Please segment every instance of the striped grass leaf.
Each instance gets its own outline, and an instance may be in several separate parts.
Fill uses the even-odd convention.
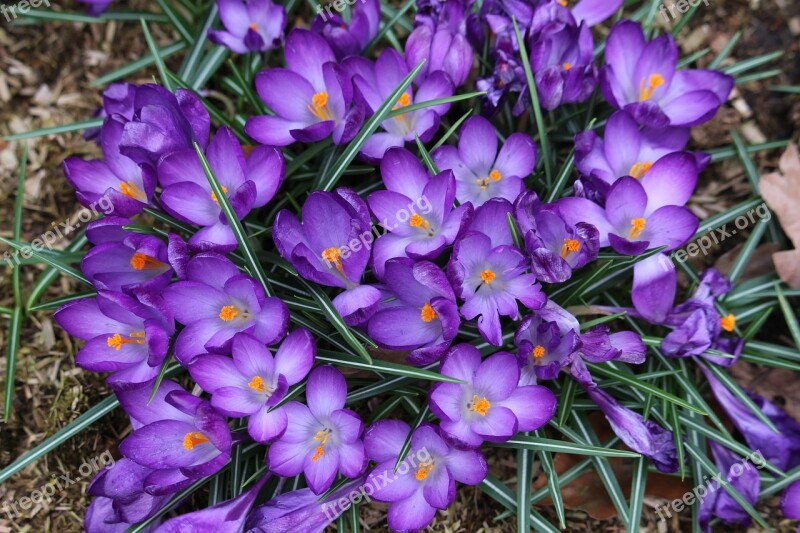
[[[547,479],[547,485],[550,490],[549,494],[554,505],[561,530],[565,529],[566,525],[566,521],[563,497],[560,487],[559,477],[554,464],[552,453],[546,450],[537,450],[540,459],[542,467]],[[523,500],[518,500],[518,505],[522,505],[520,501],[525,502],[526,508],[530,506],[530,483],[528,483],[528,497]],[[537,438],[542,438],[542,431],[538,430],[534,433]]]
[[[56,298],[31,306],[27,307],[28,313],[54,310],[69,302],[85,298],[92,298],[96,296],[96,291],[84,291]]]
[[[403,377],[435,382],[443,382],[459,384],[465,383],[458,379],[431,371],[403,364],[379,360],[373,360],[366,362],[358,358],[321,349],[317,354],[317,361],[344,366],[356,369],[383,373]]]
[[[217,2],[211,2],[207,4],[208,6],[208,11],[198,31],[196,39],[179,70],[178,74],[181,78],[189,80],[193,78],[196,69],[200,61],[207,42],[207,37],[208,31],[212,26],[216,20],[218,15],[218,9]]]
[[[800,352],[800,328],[797,317],[784,293],[780,282],[775,282],[775,290],[784,318],[796,347]]]
[[[58,278],[60,271],[53,266],[49,266],[41,275],[32,289],[25,306],[29,311],[33,308],[51,284]],[[78,235],[66,248],[63,252],[74,253],[84,247],[88,241],[84,234],[85,229],[82,229]]]
[[[628,531],[639,531],[646,487],[647,483],[648,469],[648,462],[645,457],[641,457],[634,460],[633,466],[629,507],[631,515],[630,520],[631,529]]]
[[[430,413],[430,404],[426,401],[423,407],[415,417],[410,426],[409,431],[402,445],[392,472],[396,473],[401,464],[403,463],[409,451],[410,451],[412,438],[414,432],[426,419]]]
[[[461,125],[473,112],[472,110],[468,110],[465,114],[460,117],[432,147],[430,151],[434,151],[445,143],[458,129]]]
[[[484,493],[508,509],[512,512],[516,512],[517,503],[514,493],[504,484],[497,478],[490,473],[477,487]],[[532,508],[529,508],[530,520],[531,527],[536,531],[540,533],[561,533],[558,529],[547,521],[548,520]]]
[[[16,141],[52,135],[57,135],[77,131],[81,131],[92,128],[96,128],[102,126],[103,122],[103,118],[94,118],[62,125],[38,129],[11,135],[5,137],[5,141]]]
[[[163,85],[170,91],[174,91],[174,87],[171,80],[168,75],[168,70],[166,67],[162,57],[158,53],[158,49],[148,27],[146,21],[142,18],[140,21],[148,47],[153,58]]]
[[[536,451],[543,450],[553,453],[563,453],[592,456],[597,457],[615,457],[632,458],[641,457],[638,453],[631,451],[604,448],[599,446],[565,441],[549,439],[543,439],[534,437],[518,435],[502,443],[492,444],[496,447],[522,449],[531,449]]]
[[[429,100],[394,109],[388,113],[387,118],[392,118],[406,114],[414,111],[431,107],[479,97],[487,93],[483,91],[477,91],[453,96]]]
[[[533,450],[527,448],[517,449],[516,459],[517,465],[517,485],[516,496],[517,518],[517,533],[529,533],[531,529],[530,520],[530,515],[528,512],[532,484],[534,456]]]

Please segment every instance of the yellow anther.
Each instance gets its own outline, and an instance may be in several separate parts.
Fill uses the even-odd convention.
[[[192,450],[196,445],[204,443],[210,441],[203,433],[197,432],[190,432],[185,435],[183,442],[183,447],[187,450]]]
[[[631,167],[629,171],[629,175],[637,179],[641,179],[650,169],[654,164],[651,162],[637,162]]]
[[[501,173],[496,169],[493,169],[489,174],[489,178],[490,178],[495,181],[500,181],[502,177]]]
[[[131,258],[130,264],[134,269],[139,270],[148,269],[146,270],[154,269],[158,269],[165,266],[164,263],[155,258],[139,252],[135,252]]]
[[[252,22],[248,27],[257,33],[259,33],[259,29],[256,23],[254,22]]]
[[[644,78],[640,81],[639,101],[643,102],[649,100],[652,96],[656,89],[665,84],[665,80],[662,75],[656,73],[650,75],[647,79],[647,84]]]
[[[211,195],[211,198],[215,203],[219,204],[219,201],[217,196],[215,192],[212,191],[210,197]],[[226,186],[221,186],[221,188],[224,194],[227,194],[228,190]]]
[[[232,305],[223,306],[219,314],[219,318],[227,322],[231,321],[240,314],[240,310],[236,306]]]
[[[113,348],[117,351],[121,350],[122,345],[131,343],[138,344],[145,344],[145,331],[136,331],[128,334],[128,338],[123,337],[118,333],[116,333],[112,336],[107,338],[107,345]]]
[[[646,218],[635,218],[631,220],[631,228],[628,235],[628,239],[638,238],[644,230],[646,226]]]
[[[721,317],[720,321],[722,329],[728,332],[732,332],[735,328],[736,324],[736,317],[732,314],[728,314],[727,316]]]
[[[426,303],[421,310],[421,319],[427,323],[433,320],[438,316],[436,312],[433,308],[430,303]]]
[[[420,464],[420,468],[415,472],[415,478],[419,481],[425,480],[433,468],[433,463],[427,461]]]
[[[430,227],[430,222],[428,221],[420,215],[415,213],[410,217],[409,224],[412,227],[420,228],[427,231]]]
[[[340,256],[340,252],[339,248],[335,247],[330,247],[323,250],[322,254],[322,258],[332,265],[343,275],[345,275],[342,262]]]
[[[249,387],[257,392],[262,393],[267,392],[267,388],[265,384],[263,379],[259,376],[254,376],[248,384]]]
[[[469,406],[470,410],[477,412],[480,416],[485,416],[492,404],[485,397],[479,398],[477,394],[474,394],[471,402]]]
[[[566,62],[562,64],[564,71],[569,71],[572,67],[571,63],[567,62]]]
[[[396,109],[410,105],[411,101],[411,97],[409,93],[408,92],[404,92],[399,98],[397,104],[393,107]]]
[[[312,461],[316,462],[325,455],[324,448],[330,437],[331,431],[328,429],[324,429],[317,432],[313,438],[316,441],[320,442],[319,446],[315,449],[315,453],[312,457]]]
[[[125,182],[120,182],[120,190],[124,195],[141,202],[146,202],[147,198],[145,194],[135,183],[131,181]]]
[[[561,256],[564,260],[572,253],[578,252],[581,246],[579,240],[565,238],[562,245],[561,252]]]
[[[480,274],[480,276],[484,283],[488,284],[492,282],[496,277],[495,273],[491,270],[487,269]]]
[[[321,120],[331,120],[332,116],[327,103],[328,101],[328,92],[322,91],[314,94],[312,98],[312,103],[308,107],[309,111],[315,116]]]
[[[532,352],[532,356],[536,359],[539,359],[545,356],[545,348],[541,345],[536,345]]]

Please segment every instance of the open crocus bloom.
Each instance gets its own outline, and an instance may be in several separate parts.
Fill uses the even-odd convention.
[[[192,250],[230,252],[239,245],[230,227],[194,149],[176,151],[163,159],[158,166],[158,177],[163,190],[160,200],[165,210],[180,220],[203,227],[188,240]],[[271,200],[282,183],[285,175],[285,161],[280,149],[262,146],[254,148],[245,161],[243,150],[230,128],[224,127],[218,131],[209,144],[206,153],[207,160],[224,193],[228,198],[238,218],[243,219],[252,209],[261,207]]]
[[[667,33],[647,43],[640,23],[624,20],[615,25],[610,32],[605,49],[606,64],[601,72],[601,89],[604,97],[614,108],[626,110],[641,124],[658,128],[669,126],[693,126],[708,121],[728,98],[734,83],[733,78],[718,71],[708,70],[682,70],[676,72],[678,48],[671,34]]]
[[[316,348],[315,341],[307,330],[299,329],[293,332],[283,341],[274,358],[264,344],[250,335],[241,332],[234,337],[232,345],[232,358],[214,354],[201,355],[189,364],[189,372],[201,387],[212,395],[211,403],[219,412],[232,417],[248,417],[248,432],[256,441],[264,443],[281,436],[287,425],[287,416],[284,407],[272,408],[284,397],[289,387],[303,380],[313,365]]]
[[[288,426],[280,439],[269,447],[268,460],[271,471],[283,477],[295,476],[303,472],[310,489],[318,495],[329,489],[338,472],[352,479],[361,473],[365,465],[364,444],[360,439],[363,425],[358,415],[349,409],[344,409],[347,391],[345,379],[339,371],[329,365],[315,369],[309,376],[306,389],[307,406],[298,402],[289,402],[284,407],[288,417]]]
[[[540,379],[555,379],[562,368],[570,363],[574,354],[581,346],[579,333],[580,326],[576,318],[553,302],[548,301],[545,307],[522,320],[515,334],[514,343],[519,348],[518,357],[521,366],[520,385],[534,384]]]
[[[173,272],[169,262],[167,246],[158,237],[127,232],[121,228],[132,221],[117,217],[108,217],[92,223],[87,227],[87,235],[92,242],[96,244],[84,257],[81,262],[81,268],[86,277],[99,289],[129,292],[137,290],[159,291],[168,285]]]
[[[244,332],[249,333],[265,344],[275,343],[285,335],[288,327],[289,313],[285,303],[276,297],[265,297],[262,286],[249,276],[242,274],[226,257],[210,252],[195,255],[188,263],[186,278],[167,287],[164,292],[164,297],[176,320],[186,326],[177,337],[174,348],[176,358],[185,365],[198,355],[209,352],[221,353],[230,348],[231,342],[236,333]]]
[[[284,27],[286,23],[286,13],[284,7],[269,0],[218,0],[220,18],[227,31],[209,29],[208,36],[212,42],[225,46],[234,52],[240,54],[244,54],[248,52],[264,52],[278,47],[282,39]]]
[[[385,276],[388,294],[368,323],[367,332],[380,347],[398,350],[411,350],[407,357],[408,362],[420,366],[429,364],[438,359],[450,345],[457,333],[460,322],[455,296],[444,272],[436,265],[427,261],[415,262],[406,258],[398,258],[387,261]]]
[[[65,177],[76,190],[76,195],[80,203],[89,209],[95,209],[99,204],[103,209],[107,203],[116,215],[124,217],[132,216],[140,212],[149,204],[156,187],[155,175],[149,168],[142,168],[129,158],[121,154],[119,146],[123,133],[123,124],[117,116],[106,119],[100,133],[100,143],[103,153],[103,160],[86,161],[77,157],[66,158],[63,163]]]
[[[367,161],[376,162],[381,159],[389,148],[403,146],[408,142],[413,143],[417,135],[422,142],[428,142],[439,127],[440,117],[449,110],[450,104],[446,103],[420,109],[388,118],[381,123],[383,131],[374,133],[365,143],[360,153]],[[350,58],[344,66],[352,76],[357,93],[364,102],[369,114],[373,114],[400,85],[404,77],[408,75],[409,69],[400,53],[388,47],[381,54],[374,64],[362,58]],[[454,92],[453,84],[444,72],[439,71],[429,75],[416,91],[409,86],[395,104],[394,109],[399,110],[410,105],[451,96]]]
[[[468,344],[455,345],[446,355],[441,368],[441,374],[461,380],[465,384],[437,383],[430,392],[430,405],[432,412],[441,419],[441,428],[446,436],[461,445],[477,447],[485,440],[492,442],[504,442],[520,431],[534,431],[548,422],[554,414],[557,404],[555,396],[549,389],[540,385],[519,385],[520,370],[515,356],[507,352],[498,352],[482,361],[480,353],[476,348]]]
[[[359,106],[351,107],[352,95],[352,86],[335,62],[335,57],[329,45],[321,36],[303,29],[296,28],[291,31],[286,39],[285,50],[286,68],[270,68],[257,74],[255,82],[257,93],[275,114],[250,117],[245,126],[246,133],[260,143],[272,146],[286,146],[297,141],[309,143],[319,141],[333,134],[333,143],[340,144],[348,142],[355,136],[363,120],[363,109]]]
[[[219,470],[230,459],[231,445],[231,434],[224,416],[218,413],[209,403],[186,392],[176,383],[166,380],[159,385],[159,389],[152,402],[148,402],[154,383],[150,382],[137,389],[118,394],[121,405],[131,417],[134,430],[119,446],[124,456],[140,465],[154,470],[145,481],[146,490],[152,494],[174,490],[176,486],[183,486],[187,479],[195,479],[209,475]]]
[[[369,475],[365,484],[376,489],[371,496],[378,501],[390,503],[387,522],[393,531],[420,531],[433,519],[437,509],[446,509],[455,499],[455,481],[475,486],[487,476],[488,467],[485,459],[479,450],[463,450],[450,446],[430,424],[423,424],[412,433],[410,449],[398,468],[395,470],[403,445],[410,432],[409,426],[400,420],[389,419],[379,421],[368,428],[365,434],[365,443],[370,459],[378,463]],[[390,479],[390,483],[380,481]]]
[[[108,379],[109,385],[118,388],[146,382],[156,377],[169,348],[169,340],[174,331],[174,325],[169,311],[159,297],[145,294],[138,295],[138,299],[122,293],[100,290],[97,297],[71,301],[60,308],[54,316],[59,325],[72,335],[87,342],[76,355],[76,363],[82,368],[96,372],[114,372]]]
[[[698,218],[684,207],[694,189],[697,179],[696,164],[691,154],[675,153],[660,159],[641,180],[630,177],[620,178],[609,189],[605,209],[588,199],[574,197],[561,199],[555,204],[559,213],[570,224],[575,225],[582,221],[591,224],[599,230],[599,242],[601,247],[611,246],[618,253],[635,256],[649,249],[665,246],[667,251],[675,249],[691,238],[698,226]]]
[[[519,133],[514,133],[508,137],[498,153],[498,144],[497,133],[489,121],[477,115],[466,120],[459,133],[458,147],[450,146],[443,146],[434,151],[432,157],[440,170],[452,170],[457,182],[456,197],[460,203],[471,202],[476,208],[492,198],[504,198],[512,203],[524,188],[523,179],[530,175],[536,163],[536,148],[530,135]]]
[[[379,0],[360,0],[351,9],[351,16],[348,24],[338,13],[331,13],[329,4],[324,15],[321,11],[323,6],[317,6],[318,14],[313,20],[310,27],[311,31],[322,35],[328,43],[338,59],[342,60],[349,56],[358,56],[377,34],[380,24],[381,13]]]
[[[488,341],[497,346],[502,346],[502,334],[499,316],[508,316],[516,320],[519,312],[517,300],[530,309],[539,309],[546,303],[546,297],[533,274],[528,273],[528,262],[523,254],[514,246],[502,245],[493,248],[491,239],[482,233],[470,231],[455,244],[451,259],[447,266],[448,277],[456,290],[457,295],[465,301],[461,309],[462,315],[469,321],[479,316],[477,323],[481,335]]]
[[[370,317],[380,299],[380,292],[373,286],[359,285],[370,256],[370,246],[373,241],[371,222],[367,205],[352,189],[340,188],[333,192],[316,191],[309,195],[302,208],[302,223],[289,211],[284,209],[278,213],[273,228],[273,238],[280,255],[292,264],[302,277],[319,284],[346,289],[334,298],[333,304],[349,325],[360,324]]]
[[[381,175],[387,190],[374,192],[367,198],[370,209],[388,233],[381,235],[376,241],[372,258],[374,274],[383,280],[386,261],[398,257],[409,257],[415,259],[432,259],[438,257],[447,245],[452,244],[468,224],[473,212],[472,204],[467,203],[453,209],[455,194],[455,179],[451,171],[445,171],[431,178],[417,158],[406,149],[396,148],[388,151],[381,163]]]

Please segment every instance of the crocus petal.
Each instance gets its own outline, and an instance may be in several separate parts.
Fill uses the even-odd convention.
[[[637,311],[646,319],[655,323],[662,323],[667,315],[671,311],[677,289],[677,274],[674,266],[665,254],[657,254],[644,260],[637,262],[634,266],[634,270],[632,294],[632,301]]]
[[[345,379],[340,372],[331,366],[322,366],[314,370],[309,376],[306,390],[307,404],[314,416],[321,420],[329,419],[333,411],[340,409],[344,406],[347,390]]]

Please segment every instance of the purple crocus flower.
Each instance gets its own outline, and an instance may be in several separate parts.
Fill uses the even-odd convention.
[[[169,262],[167,245],[156,236],[128,232],[122,229],[122,225],[131,224],[130,220],[118,217],[106,217],[90,224],[87,228],[87,236],[95,245],[84,257],[81,262],[81,270],[97,289],[128,292],[143,291],[158,292],[169,284],[173,272]]]
[[[474,346],[467,344],[456,345],[445,355],[440,374],[462,380],[464,384],[438,382],[430,392],[430,409],[441,421],[440,425],[445,436],[464,446],[479,447],[484,440],[503,443],[518,432],[534,431],[548,422],[554,415],[557,404],[555,396],[549,389],[540,385],[518,385],[520,378],[520,369],[515,356],[507,352],[498,352],[482,361],[480,353]]]
[[[555,0],[562,6],[569,7],[575,19],[579,22],[584,22],[590,27],[598,24],[610,17],[621,8],[623,4],[623,0],[580,0],[571,5],[570,0]]]
[[[401,54],[389,47],[383,51],[374,64],[362,58],[350,58],[344,64],[351,76],[358,95],[365,105],[369,114],[373,114],[389,97],[396,90],[410,70]],[[388,118],[381,123],[382,131],[375,132],[365,143],[360,153],[363,158],[370,162],[376,162],[382,158],[388,149],[415,142],[415,135],[423,142],[428,142],[439,127],[440,119],[450,108],[450,103],[445,103],[420,109]],[[437,71],[426,78],[415,92],[411,87],[407,88],[393,108],[398,110],[408,106],[451,96],[454,92],[453,84],[445,73]]]
[[[137,86],[133,84],[125,82],[115,82],[108,85],[104,90],[102,94],[103,106],[97,110],[93,117],[101,117],[104,119],[115,114],[119,114],[127,120],[133,119],[133,104],[136,92]],[[85,140],[97,140],[101,131],[101,127],[85,129],[83,136]]]
[[[616,435],[631,449],[649,458],[660,472],[676,472],[679,466],[677,451],[675,446],[673,433],[651,420],[646,420],[639,414],[623,406],[612,396],[597,386],[581,359],[576,359],[571,366],[572,374],[584,388],[592,401],[602,410]]]
[[[438,360],[458,333],[460,319],[454,293],[444,272],[436,265],[427,261],[415,262],[406,258],[398,258],[387,261],[385,275],[387,294],[377,311],[370,319],[367,328],[368,334],[380,347],[397,350],[411,350],[406,359],[414,365],[423,366]]]
[[[519,350],[518,357],[521,368],[520,385],[534,385],[540,379],[555,379],[562,368],[571,363],[573,355],[581,346],[579,331],[580,325],[575,317],[553,302],[549,300],[544,307],[522,320],[516,331],[514,341]]]
[[[100,143],[103,153],[103,160],[86,161],[76,157],[66,158],[63,163],[65,177],[76,191],[77,200],[87,208],[93,209],[99,204],[111,202],[112,212],[123,217],[132,216],[142,211],[149,203],[153,195],[156,184],[155,174],[150,169],[142,168],[120,152],[119,144],[123,136],[123,124],[117,115],[106,119],[100,133]]]
[[[210,475],[219,470],[229,459],[232,445],[231,434],[225,418],[214,409],[209,403],[186,392],[173,382],[165,381],[160,384],[158,393],[151,403],[147,402],[155,382],[150,382],[135,390],[117,393],[121,405],[131,417],[134,430],[120,445],[120,450],[124,456],[140,465],[155,470],[145,479],[146,491],[151,494],[170,492],[185,485],[187,481]]]
[[[575,136],[575,153],[576,167],[582,176],[598,180],[609,186],[622,176],[629,176],[640,179],[651,169],[655,162],[670,153],[683,150],[689,139],[690,129],[685,127],[675,127],[659,128],[645,127],[641,129],[631,115],[623,111],[617,111],[609,118],[604,131],[604,138],[599,137],[594,130],[583,131]],[[698,174],[704,169],[710,159],[709,154],[695,153]]]
[[[773,424],[778,431],[774,431],[757,417],[750,408],[740,400],[701,363],[700,368],[706,378],[715,397],[734,425],[752,450],[760,450],[766,460],[774,466],[784,471],[800,465],[800,424],[780,408],[761,396],[749,391],[745,391],[758,408]]]
[[[500,316],[508,316],[516,320],[519,312],[517,300],[530,309],[539,309],[546,303],[546,296],[536,282],[535,274],[527,273],[528,261],[516,247],[505,245],[493,247],[491,239],[482,233],[471,231],[455,243],[451,259],[447,266],[448,276],[459,297],[465,301],[461,308],[462,315],[469,320],[479,317],[477,323],[481,335],[490,343],[497,346],[502,346],[502,333],[500,323]]]
[[[376,36],[380,25],[380,0],[360,0],[351,9],[351,14],[349,24],[340,15],[331,12],[332,3],[325,6],[318,4],[316,8],[317,15],[313,20],[310,27],[311,31],[322,35],[330,46],[338,60],[342,60],[349,56],[358,56]]]
[[[597,258],[599,250],[599,233],[595,227],[581,221],[573,226],[568,224],[552,207],[541,204],[535,192],[526,190],[517,199],[514,206],[515,219],[524,237],[525,247],[531,258],[532,269],[538,280],[548,283],[560,283],[570,279],[573,271],[582,267]]]
[[[360,474],[365,466],[364,443],[360,440],[363,425],[358,415],[349,409],[344,409],[347,391],[346,381],[340,372],[331,366],[323,366],[313,370],[307,381],[306,392],[307,406],[297,402],[289,402],[284,406],[288,420],[288,426],[279,440],[269,447],[268,462],[271,471],[283,477],[295,476],[303,472],[310,489],[318,496],[329,489],[338,472],[352,478]]]
[[[457,182],[456,197],[460,203],[471,202],[476,208],[491,198],[504,198],[512,203],[524,189],[523,180],[534,170],[537,154],[535,145],[529,135],[522,133],[514,133],[509,136],[498,153],[497,133],[491,123],[482,116],[468,118],[460,129],[458,147],[450,146],[443,146],[432,152],[432,157],[440,170],[452,170]]]
[[[374,192],[368,198],[369,208],[387,232],[376,240],[373,253],[373,271],[379,279],[383,279],[386,260],[398,257],[409,257],[413,259],[433,259],[439,256],[446,246],[452,244],[468,224],[473,212],[472,204],[466,202],[453,210],[456,188],[454,174],[447,170],[431,178],[416,156],[404,148],[393,148],[387,152],[380,165],[383,182],[388,190]]]
[[[482,100],[482,114],[486,116],[493,116],[510,96],[513,93],[517,94],[516,102],[512,109],[512,113],[516,116],[520,115],[526,108],[527,88],[523,65],[519,58],[513,51],[498,49],[495,53],[495,63],[493,72],[489,76],[476,80],[476,89],[487,93]]]
[[[390,419],[376,422],[368,428],[365,434],[365,444],[370,459],[378,463],[370,473],[365,484],[376,488],[371,497],[378,501],[390,503],[388,514],[388,525],[393,531],[409,532],[422,530],[430,523],[438,509],[446,509],[455,499],[455,482],[476,486],[487,476],[488,467],[485,459],[479,450],[462,450],[451,446],[441,437],[433,426],[425,423],[413,431],[409,452],[395,471],[402,447],[410,432],[410,428],[405,422]]]
[[[361,476],[333,490],[329,495],[322,499],[307,488],[281,494],[254,509],[248,518],[244,529],[249,533],[323,533],[327,526],[348,508],[350,504],[348,499],[355,493],[360,500],[360,490],[367,476]],[[344,508],[339,502],[343,499],[349,502]]]
[[[88,4],[87,10],[87,14],[94,16],[98,16],[104,13],[109,6],[115,1],[113,0],[79,0],[81,3]]]
[[[715,462],[720,474],[712,478],[708,483],[707,489],[709,494],[701,500],[698,515],[699,526],[704,533],[711,533],[710,521],[715,517],[720,518],[726,524],[748,527],[752,521],[751,517],[741,505],[733,499],[723,487],[721,478],[734,489],[740,493],[749,504],[755,505],[759,498],[761,482],[758,470],[733,452],[711,440],[709,444],[714,456]]]
[[[208,252],[196,255],[188,262],[185,279],[167,287],[164,292],[164,299],[178,322],[186,326],[177,337],[174,348],[176,358],[182,363],[187,364],[196,356],[206,352],[225,353],[230,347],[234,334],[241,332],[249,333],[265,344],[273,344],[284,336],[288,328],[289,312],[284,302],[275,297],[265,297],[263,289],[253,278],[240,272],[232,262],[218,254]]]
[[[87,533],[124,533],[134,524],[147,520],[167,503],[169,495],[154,496],[144,490],[146,479],[154,471],[125,458],[121,458],[99,472],[89,484],[88,493],[94,498],[86,513],[84,520],[84,528]],[[147,532],[152,531],[159,525],[157,521]]]
[[[417,85],[424,82],[428,75],[438,71],[444,71],[456,87],[463,85],[469,75],[473,61],[473,49],[466,37],[466,19],[468,4],[462,0],[446,0],[437,5],[437,9],[419,10],[415,22],[415,28],[408,37],[405,46],[406,61],[409,68],[413,68],[424,59],[426,62],[415,81]]]
[[[168,350],[170,338],[174,332],[174,325],[171,314],[160,297],[150,294],[140,294],[136,297],[117,292],[99,290],[96,298],[88,298],[71,301],[59,308],[54,317],[61,327],[74,337],[87,341],[76,356],[77,366],[95,372],[112,372],[107,381],[115,389],[146,382],[156,377]]]
[[[531,29],[530,52],[530,61],[540,103],[543,108],[551,110],[565,103],[573,103],[585,101],[594,91],[596,84],[596,69],[593,59],[593,41],[591,31],[586,23],[577,23],[570,12],[559,2],[553,0],[541,4],[534,13]]]
[[[155,533],[184,533],[188,531],[244,531],[244,526],[250,510],[254,503],[261,489],[270,476],[263,476],[251,487],[235,498],[206,508],[169,519],[158,528]]]
[[[158,178],[163,190],[160,200],[165,210],[182,221],[203,227],[189,239],[189,247],[196,251],[208,251],[231,252],[239,246],[194,149],[187,149],[175,152],[163,158],[158,166]],[[230,129],[223,127],[218,131],[209,144],[206,153],[207,160],[224,193],[228,196],[238,218],[243,219],[252,209],[261,207],[271,200],[281,185],[285,176],[285,161],[280,150],[272,147],[258,146],[252,150],[246,160],[241,146]]]
[[[800,482],[794,482],[783,492],[781,503],[781,509],[786,517],[795,520],[800,519]]]
[[[601,247],[610,246],[620,254],[636,256],[649,249],[665,246],[667,251],[677,248],[689,239],[695,232],[699,223],[697,217],[684,206],[694,190],[697,178],[696,165],[693,156],[683,153],[674,153],[659,160],[641,180],[630,177],[619,178],[609,190],[604,209],[586,198],[563,198],[555,204],[559,213],[568,224],[576,225],[580,222],[590,223],[599,230],[599,243]]]
[[[301,276],[318,284],[346,289],[334,298],[333,304],[349,325],[362,324],[373,313],[380,299],[380,292],[371,285],[359,285],[370,256],[370,248],[373,238],[370,216],[366,204],[355,192],[347,188],[340,188],[333,192],[316,191],[309,195],[302,207],[302,223],[288,209],[278,212],[273,228],[273,238],[280,255],[292,264]]]
[[[733,87],[734,79],[730,76],[714,70],[677,70],[678,48],[671,34],[667,33],[647,42],[642,28],[639,23],[628,20],[623,20],[614,25],[608,37],[605,52],[606,63],[601,72],[601,89],[605,98],[614,108],[626,110],[641,124],[658,128],[669,126],[693,126],[708,121],[726,101]]]
[[[178,88],[174,94],[165,88],[154,84],[147,84],[137,88],[134,98],[132,118],[125,123],[119,145],[120,152],[138,163],[146,164],[155,168],[161,158],[177,150],[189,148],[196,142],[204,149],[208,141],[210,129],[210,117],[201,100],[191,91]]]
[[[345,144],[355,136],[363,120],[363,108],[359,105],[351,106],[353,93],[351,83],[336,63],[334,53],[323,37],[307,30],[295,28],[288,35],[284,50],[287,68],[270,68],[257,74],[255,82],[257,93],[275,114],[271,115],[254,116],[248,119],[244,129],[252,138],[263,144],[273,146],[286,146],[298,141],[306,143],[316,142],[332,135],[335,144]]]
[[[238,54],[244,54],[250,52],[264,52],[277,48],[281,42],[286,21],[286,13],[284,7],[269,0],[217,0],[220,18],[227,31],[209,29],[208,36],[212,42],[224,46]]]
[[[298,329],[288,335],[279,348],[274,358],[264,344],[253,336],[241,332],[233,337],[232,358],[215,354],[200,355],[189,364],[189,372],[195,380],[205,391],[211,393],[211,405],[224,415],[237,418],[248,416],[248,432],[254,440],[265,443],[281,436],[287,427],[287,413],[283,407],[272,408],[284,398],[289,387],[303,380],[313,366],[316,349],[316,345],[310,333],[304,329]]]

